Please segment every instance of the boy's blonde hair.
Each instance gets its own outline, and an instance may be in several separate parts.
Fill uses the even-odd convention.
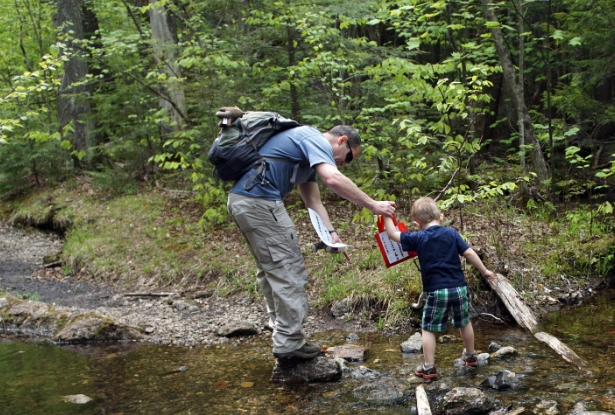
[[[439,220],[441,213],[436,203],[432,198],[428,197],[423,197],[416,200],[413,204],[411,209],[411,213],[412,219],[418,222],[422,225],[425,225],[435,220]]]

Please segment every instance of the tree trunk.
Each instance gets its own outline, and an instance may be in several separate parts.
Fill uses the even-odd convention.
[[[523,7],[522,0],[517,0],[518,22],[518,44],[519,52],[518,50],[519,83],[521,90],[524,91],[524,41],[523,34],[524,30],[523,13]],[[526,102],[524,100],[519,100],[517,107],[517,111],[519,127],[519,144],[520,166],[522,174],[525,175],[526,171],[525,154],[526,156],[525,145],[525,136],[523,118],[523,106],[518,104]]]
[[[510,55],[500,28],[497,27],[490,29],[492,34],[500,63],[502,67],[504,76],[513,91],[512,96],[516,108],[520,109],[526,143],[532,145],[533,147],[530,153],[530,157],[533,170],[537,175],[539,182],[550,179],[550,174],[539,143],[532,124],[528,109],[525,103],[523,89],[516,74]],[[481,0],[484,7],[484,14],[489,22],[499,23],[494,13],[492,0]]]
[[[158,64],[162,67],[162,71],[167,75],[167,87],[161,86],[159,88],[160,98],[159,102],[161,108],[165,109],[171,116],[173,123],[172,130],[177,130],[181,129],[187,120],[185,108],[185,97],[183,88],[179,81],[181,77],[181,72],[179,67],[176,62],[177,54],[177,39],[175,31],[175,25],[172,19],[163,7],[156,7],[149,10],[154,56]],[[149,0],[150,5],[156,3],[156,0]]]
[[[64,71],[61,75],[57,103],[59,129],[64,135],[69,137],[74,150],[79,152],[88,150],[88,137],[89,131],[86,118],[90,111],[89,104],[86,99],[87,90],[85,85],[75,86],[76,82],[83,80],[88,72],[88,67],[86,62],[81,56],[73,40],[83,39],[84,30],[81,0],[57,0],[58,13],[54,17],[54,27],[59,30],[58,38],[66,45],[62,52],[69,57],[64,64]],[[69,124],[72,124],[72,132],[64,131]],[[73,158],[78,166],[80,162],[78,158]]]

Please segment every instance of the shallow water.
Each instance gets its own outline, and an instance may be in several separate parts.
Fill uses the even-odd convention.
[[[355,388],[368,382],[355,380],[347,375],[338,383],[285,386],[271,384],[269,380],[274,362],[268,341],[259,339],[236,346],[200,347],[190,348],[174,346],[130,344],[115,344],[61,347],[0,337],[0,414],[241,414],[342,414],[361,413],[416,414],[413,386],[417,379],[411,374],[422,356],[402,356],[399,345],[410,336],[406,334],[386,336],[376,334],[362,335],[359,343],[369,347],[369,358],[363,365],[408,383],[409,396],[399,404],[381,406],[368,402],[352,393]],[[503,392],[484,389],[501,406],[525,407],[528,415],[541,399],[557,400],[560,413],[568,413],[575,403],[582,400],[587,401],[589,410],[615,412],[615,291],[610,291],[593,298],[585,305],[545,316],[542,329],[558,337],[590,364],[594,377],[587,377],[523,330],[475,321],[477,349],[486,351],[490,342],[516,347],[517,357],[481,368],[455,368],[452,361],[460,356],[462,346],[460,342],[438,344],[436,359],[439,369],[439,381],[426,385],[433,411],[437,414],[437,401],[454,386],[479,386],[487,377],[505,369],[515,372],[518,378],[516,389]],[[345,343],[347,333],[327,332],[313,336],[312,340],[328,346]],[[82,406],[64,402],[62,396],[83,394],[95,399]],[[447,334],[456,334],[452,328]]]

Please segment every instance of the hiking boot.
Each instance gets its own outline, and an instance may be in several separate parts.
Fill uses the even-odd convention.
[[[470,353],[468,353],[464,350],[462,354],[462,359],[465,363],[466,366],[475,367],[479,365],[479,364],[476,352]]]
[[[416,376],[424,379],[433,381],[437,380],[437,365],[433,365],[433,366],[427,370],[423,364],[420,364],[416,369],[414,373],[415,375]]]
[[[305,343],[302,347],[293,351],[284,353],[273,353],[274,357],[278,359],[291,359],[296,358],[305,360],[312,359],[318,356],[322,353],[320,347],[307,343]]]

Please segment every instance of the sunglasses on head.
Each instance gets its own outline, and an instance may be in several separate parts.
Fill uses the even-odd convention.
[[[353,155],[352,149],[349,144],[347,140],[346,143],[349,149],[349,151],[346,156],[345,161],[346,164],[350,163],[353,159],[354,156]]]

